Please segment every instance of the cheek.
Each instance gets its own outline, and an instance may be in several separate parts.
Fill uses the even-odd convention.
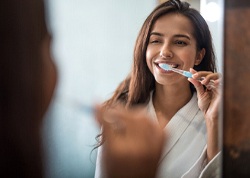
[[[51,100],[54,93],[55,88],[57,80],[57,70],[55,65],[52,59],[51,54],[50,47],[49,43],[45,43],[42,50],[43,64],[43,103],[42,101],[43,109],[43,113],[45,113],[49,105]]]
[[[45,110],[46,110],[49,105],[50,102],[54,92],[57,80],[57,71],[54,62],[50,58],[47,62],[47,66],[44,68],[47,70],[44,70],[44,77],[47,77],[43,80],[45,81],[44,86],[44,94],[45,104],[44,102]]]
[[[48,68],[48,73],[47,71],[48,76],[47,80],[49,78],[47,86],[48,89],[47,90],[48,99],[50,100],[52,96],[56,85],[57,77],[57,72],[54,62],[51,60],[50,60]]]
[[[182,58],[185,65],[186,67],[187,65],[188,70],[191,66],[192,68],[194,67],[197,56],[196,57],[196,52],[194,51],[191,52],[191,51],[187,52],[186,52],[182,54]]]

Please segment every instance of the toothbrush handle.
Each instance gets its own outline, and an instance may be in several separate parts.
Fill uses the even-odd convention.
[[[193,73],[192,75],[192,73],[187,71],[183,71],[183,74],[181,74],[188,78],[192,78]],[[213,85],[214,84],[214,80],[210,80],[209,84],[207,85]],[[196,79],[201,82],[202,81],[206,78],[204,77],[200,77],[202,78]]]
[[[188,78],[192,78],[193,73],[192,75],[192,73],[187,71],[183,71],[182,75],[183,75]]]
[[[208,84],[207,83],[206,87],[215,88],[214,84],[214,80],[210,80]],[[206,77],[202,77],[196,80],[200,81],[199,82],[203,81],[205,78]]]
[[[187,71],[183,71],[183,75],[188,78],[192,78],[193,73],[192,75],[192,73]],[[202,77],[197,80],[200,81],[201,81],[205,79],[205,77]]]
[[[174,71],[181,74],[186,77],[188,78],[192,78],[193,73],[192,75],[192,73],[188,71],[178,70],[172,70]],[[214,80],[210,80],[209,84],[207,86],[215,87],[214,86]],[[204,77],[199,78],[201,79],[196,79],[201,82],[202,81],[206,78]]]

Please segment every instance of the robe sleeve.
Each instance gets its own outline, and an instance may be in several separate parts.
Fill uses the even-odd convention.
[[[219,178],[221,177],[222,161],[222,155],[220,151],[206,166],[201,173],[200,178]]]
[[[195,163],[182,177],[183,178],[220,178],[221,164],[221,152],[219,152],[207,165],[206,151],[207,153],[207,145],[202,152],[201,156],[199,158]]]

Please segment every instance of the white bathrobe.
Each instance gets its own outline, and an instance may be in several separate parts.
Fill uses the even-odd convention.
[[[160,160],[157,174],[156,178],[178,178],[219,177],[220,175],[220,153],[212,160],[211,160],[207,166],[206,153],[206,144],[207,140],[206,135],[206,127],[205,120],[202,113],[198,107],[198,101],[196,93],[194,93],[190,101],[177,112],[166,126],[164,129],[167,134],[167,140]],[[102,151],[100,146],[98,152],[96,166],[95,178],[105,178],[105,174],[102,168],[101,163],[101,159]],[[147,108],[152,119],[156,122],[158,122],[155,111],[152,101],[152,94],[151,96]]]

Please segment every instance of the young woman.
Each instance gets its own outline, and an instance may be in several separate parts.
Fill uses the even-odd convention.
[[[207,174],[218,174],[219,155],[218,134],[218,123],[219,115],[218,110],[220,102],[219,86],[220,76],[216,73],[215,59],[210,32],[206,23],[198,11],[189,7],[188,3],[177,0],[170,0],[155,8],[145,21],[139,33],[136,43],[134,53],[134,61],[131,72],[127,78],[118,86],[112,98],[104,103],[104,108],[108,110],[118,103],[122,103],[126,109],[139,105],[144,105],[152,119],[168,134],[168,141],[167,141],[159,162],[157,177],[168,177],[172,178],[189,177],[195,178]],[[175,72],[163,70],[159,64],[167,64],[174,68],[189,71],[194,74],[192,78],[187,78]],[[102,148],[100,146],[97,161],[96,177],[105,177],[105,171],[102,170]]]

